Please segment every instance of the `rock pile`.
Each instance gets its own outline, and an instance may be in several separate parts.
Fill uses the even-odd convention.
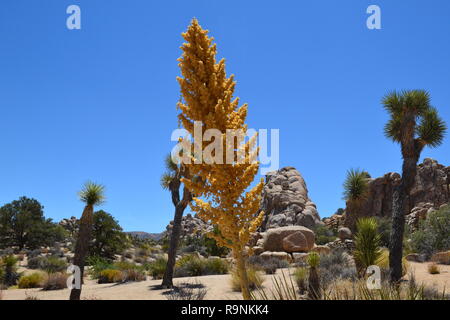
[[[322,224],[316,206],[308,196],[308,192],[305,181],[299,172],[294,167],[284,167],[277,171],[271,172],[267,174],[262,196],[262,203],[261,208],[265,213],[265,218],[260,231],[270,230],[269,229],[295,225],[309,228],[313,228],[318,224]]]

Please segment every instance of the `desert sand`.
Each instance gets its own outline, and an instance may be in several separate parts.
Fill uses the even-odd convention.
[[[86,280],[82,290],[82,299],[97,300],[166,300],[167,294],[170,290],[157,288],[161,284],[161,280],[150,280],[140,282],[132,282],[121,284],[98,284],[92,280]],[[174,284],[177,285],[184,283],[195,284],[201,284],[208,290],[205,299],[212,300],[233,300],[242,298],[241,293],[232,291],[230,285],[230,275],[217,275],[193,277],[179,278],[174,279]],[[433,286],[441,291],[445,288],[450,292],[450,266],[446,265],[439,265],[441,272],[440,274],[432,275],[427,272],[428,263],[420,263],[410,262],[410,270],[414,271],[416,282],[428,286]],[[10,289],[3,292],[3,300],[23,300],[29,297],[34,297],[41,300],[66,300],[69,296],[69,289],[50,291],[43,291],[40,289]],[[265,275],[264,287],[270,289],[273,285],[273,275]],[[282,272],[287,275],[288,269],[277,270],[277,276],[281,276]]]

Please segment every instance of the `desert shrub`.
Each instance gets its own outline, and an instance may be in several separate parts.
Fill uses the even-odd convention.
[[[248,279],[249,287],[250,290],[254,290],[256,288],[261,286],[264,280],[264,278],[260,271],[251,266],[247,266],[246,270]],[[231,272],[231,286],[233,291],[241,292],[241,285],[240,276],[238,270],[234,267]]]
[[[285,260],[278,259],[273,257],[268,258],[264,258],[260,256],[252,256],[248,258],[248,264],[251,265],[257,269],[264,271],[267,274],[274,274],[278,268],[287,268],[289,267],[289,263]]]
[[[13,255],[8,255],[1,258],[0,263],[1,276],[0,283],[7,287],[12,286],[16,284],[20,276],[20,275],[17,271],[17,258]]]
[[[319,273],[320,281],[323,288],[325,288],[334,281],[341,279],[346,279],[353,280],[356,276],[356,269],[354,265],[349,259],[348,254],[343,250],[333,250],[330,254],[322,255],[320,256]]]
[[[174,276],[176,277],[197,276],[219,274],[224,274],[228,272],[229,266],[227,262],[219,258],[207,259],[201,258],[195,255],[184,255],[176,262]]]
[[[167,263],[167,259],[165,258],[160,257],[153,262],[147,265],[146,268],[148,268],[150,274],[153,278],[154,279],[161,279],[164,275],[166,269]]]
[[[227,255],[231,250],[225,247],[218,246],[216,241],[204,234],[196,234],[198,235],[187,236],[181,244],[180,247],[180,251],[183,253],[188,253],[197,252],[204,256],[216,256],[223,257]],[[213,232],[217,234],[219,233],[218,227],[214,227]]]
[[[43,290],[47,291],[52,290],[58,290],[67,288],[67,283],[68,275],[64,273],[58,272],[54,273],[49,274],[43,285]]]
[[[36,257],[29,258],[27,264],[28,268],[31,269],[42,269],[43,264],[43,260],[45,260],[45,257],[39,256],[34,256]]]
[[[90,276],[94,279],[98,278],[100,273],[104,270],[113,268],[113,267],[109,260],[106,259],[98,256],[91,256],[87,258],[86,263],[86,264],[90,266],[89,272]]]
[[[35,272],[31,274],[26,276],[22,276],[19,280],[18,283],[18,288],[21,289],[35,288],[39,288],[43,286],[43,283],[46,279],[45,275],[39,272]]]
[[[137,282],[140,281],[144,281],[146,280],[146,276],[144,272],[140,270],[134,269],[128,269],[124,271],[123,272],[123,279],[122,280],[126,282],[131,281]]]
[[[111,283],[122,282],[124,278],[124,275],[122,271],[115,269],[107,269],[100,272],[98,278],[98,282],[99,284],[106,283]]]
[[[318,225],[314,228],[315,236],[315,240],[316,244],[320,245],[324,245],[335,240],[337,236],[337,232],[323,225]]]
[[[433,263],[428,266],[428,272],[431,274],[438,274],[440,273],[440,269],[438,265],[434,263]]]
[[[32,258],[31,257],[28,261],[28,268],[33,269],[40,269],[45,271],[49,273],[62,272],[66,270],[67,268],[67,263],[63,260],[55,256],[46,257],[40,256]]]
[[[450,204],[441,209],[428,214],[426,219],[420,222],[418,230],[411,234],[411,246],[414,251],[425,255],[428,260],[434,252],[450,250]]]
[[[63,272],[67,269],[67,265],[66,261],[54,256],[49,256],[46,260],[42,269],[49,273]]]
[[[206,262],[206,275],[208,275],[227,274],[229,270],[229,264],[226,260],[218,258],[213,258],[211,259],[207,259]]]
[[[355,237],[355,249],[353,254],[355,259],[356,264],[359,272],[363,272],[371,265],[375,265],[381,255],[381,251],[380,247],[381,243],[381,238],[377,230],[378,226],[377,222],[375,218],[361,218],[356,222],[357,231]]]
[[[302,293],[307,290],[308,273],[308,269],[304,267],[300,267],[294,270],[294,278],[300,292]]]

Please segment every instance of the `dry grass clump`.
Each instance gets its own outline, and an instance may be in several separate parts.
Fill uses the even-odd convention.
[[[264,277],[261,272],[257,270],[253,267],[249,266],[246,268],[248,280],[250,290],[253,290],[257,288],[257,287],[261,287],[264,280]],[[233,268],[231,272],[231,284],[232,290],[237,292],[241,292],[241,287],[240,276],[236,268]]]
[[[47,278],[47,274],[40,272],[34,272],[34,273],[24,276],[21,277],[18,282],[18,288],[21,289],[38,288],[42,287]]]
[[[53,273],[49,274],[46,280],[43,284],[42,290],[48,291],[51,290],[58,290],[67,288],[67,283],[68,275],[64,273],[58,273]]]
[[[440,270],[439,266],[435,263],[433,263],[428,265],[428,272],[431,274],[440,274]]]

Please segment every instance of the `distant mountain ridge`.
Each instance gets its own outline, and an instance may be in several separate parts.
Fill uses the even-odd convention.
[[[125,233],[143,240],[147,239],[151,239],[157,241],[161,240],[164,236],[166,233],[167,232],[155,233],[149,233],[141,231],[133,231],[129,232],[125,232]]]

